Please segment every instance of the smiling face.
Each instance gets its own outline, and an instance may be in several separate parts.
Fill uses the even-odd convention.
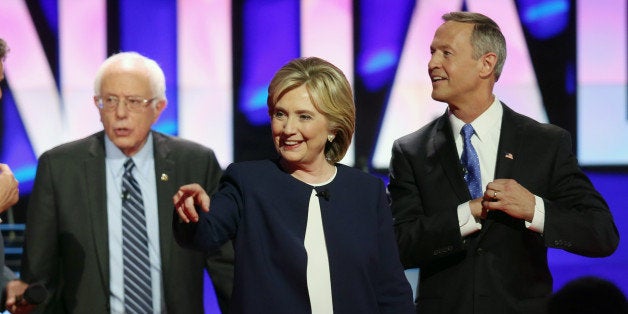
[[[100,90],[100,97],[116,96],[121,100],[117,107],[110,111],[99,109],[100,116],[105,132],[111,141],[127,156],[134,156],[145,144],[152,125],[157,121],[166,104],[164,100],[160,100],[137,111],[129,111],[124,99],[129,96],[136,96],[141,98],[150,99],[154,97],[147,72],[137,63],[114,63],[103,73]],[[97,106],[97,97],[93,97]]]
[[[471,41],[474,24],[449,21],[441,25],[436,32],[430,47],[431,57],[428,65],[428,69],[432,84],[433,89],[432,94],[432,99],[455,105],[463,104],[476,98],[478,92],[484,92],[481,88],[482,80],[479,73],[482,69],[482,58],[476,60],[473,57],[473,48]]]
[[[311,101],[306,86],[303,85],[288,92],[280,99],[272,109],[271,114],[271,126],[274,145],[284,162],[294,169],[302,168],[323,167],[327,164],[324,153],[325,146],[328,136],[332,134],[329,128],[329,123],[327,118],[320,112],[315,107]]]

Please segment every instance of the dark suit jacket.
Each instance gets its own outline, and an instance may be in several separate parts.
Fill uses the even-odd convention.
[[[40,157],[34,186],[30,199],[27,213],[25,247],[21,266],[23,279],[27,282],[44,282],[52,296],[44,311],[58,313],[109,313],[110,294],[109,283],[110,272],[122,270],[109,268],[108,226],[107,222],[104,132],[99,132],[83,139],[62,145],[46,152]],[[206,261],[205,256],[179,247],[174,240],[171,224],[173,210],[172,197],[181,185],[197,181],[209,191],[214,190],[222,172],[213,152],[206,147],[184,140],[153,132],[155,171],[157,187],[161,259],[165,309],[170,313],[203,313],[203,271]],[[218,290],[231,288],[231,281],[215,281]],[[224,247],[227,259],[231,260],[232,248]],[[228,279],[232,274],[232,266],[225,270]],[[167,174],[168,180],[161,180],[161,174]],[[209,264],[216,264],[212,259]]]
[[[204,250],[211,250],[233,237],[236,257],[234,289],[231,308],[234,313],[284,313],[288,314],[310,313],[306,276],[307,257],[304,244],[309,202],[313,187],[282,171],[276,162],[265,160],[233,164],[226,170],[218,193],[212,197],[210,213],[202,213],[198,224],[174,223],[175,235],[182,245]],[[338,173],[329,185],[315,188],[318,192],[325,191],[325,196],[321,196],[320,203],[330,268],[334,313],[382,313],[401,314],[414,312],[410,286],[403,272],[396,246],[387,195],[382,181],[358,170],[337,164]]]
[[[542,124],[516,113],[504,105],[504,109],[494,178],[513,178],[535,195],[542,197],[545,205],[545,218],[544,235],[526,229],[523,220],[515,219],[499,211],[491,211],[481,230],[465,238],[461,238],[456,207],[472,198],[465,183],[447,113],[419,130],[395,141],[392,152],[389,189],[392,199],[392,208],[402,263],[407,268],[420,267],[417,311],[423,313],[542,313],[545,301],[552,291],[552,278],[547,264],[547,247],[559,248],[580,255],[596,257],[611,255],[618,245],[619,236],[606,203],[579,167],[572,150],[570,135],[565,130],[549,124]]]

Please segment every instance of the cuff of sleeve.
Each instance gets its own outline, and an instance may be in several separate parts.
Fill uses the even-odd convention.
[[[544,202],[541,197],[535,195],[535,207],[532,222],[525,221],[526,228],[539,233],[543,233],[544,229],[545,213]]]
[[[469,202],[465,202],[467,203],[460,204],[457,209],[458,218],[461,236],[464,237],[475,232],[480,230],[482,225],[480,221],[474,217],[471,213]]]

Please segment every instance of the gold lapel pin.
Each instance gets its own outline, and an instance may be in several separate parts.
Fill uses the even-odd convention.
[[[161,181],[168,181],[169,178],[167,174],[163,173],[161,175]]]

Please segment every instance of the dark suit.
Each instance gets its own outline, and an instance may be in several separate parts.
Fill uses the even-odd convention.
[[[313,187],[282,171],[276,162],[266,160],[230,164],[224,175],[219,192],[212,197],[210,213],[202,213],[198,224],[185,224],[174,222],[175,234],[180,244],[197,249],[211,250],[233,237],[236,257],[235,276],[232,306],[233,313],[283,313],[290,314],[311,313],[306,278],[307,257],[304,241],[310,199]],[[329,261],[334,313],[383,313],[400,314],[413,312],[411,289],[404,275],[396,247],[387,195],[382,181],[358,170],[337,164],[337,174],[333,181],[327,185],[315,188],[319,192],[326,191],[319,199]]]
[[[104,132],[99,132],[83,139],[62,145],[46,152],[40,157],[34,186],[27,211],[25,248],[22,263],[22,279],[28,282],[44,282],[53,296],[45,312],[106,313],[110,312],[110,296],[109,279],[110,273],[121,269],[110,269],[109,260]],[[203,313],[203,271],[206,261],[204,255],[181,248],[175,243],[171,228],[173,208],[172,197],[181,185],[194,182],[198,183],[210,191],[214,191],[221,174],[220,166],[211,150],[195,143],[153,132],[155,173],[157,188],[161,260],[165,310],[169,313]],[[230,291],[231,281],[213,281],[218,290]],[[232,263],[232,248],[225,246],[223,252]],[[225,270],[227,277],[232,277],[232,265]],[[167,174],[168,180],[162,179],[162,174]],[[216,264],[211,257],[210,266]]]
[[[420,267],[417,313],[542,313],[545,301],[552,291],[552,280],[547,261],[547,247],[559,248],[580,255],[597,257],[611,255],[618,245],[619,236],[606,203],[579,167],[572,150],[570,135],[559,127],[539,123],[504,107],[494,178],[513,178],[532,193],[542,198],[545,205],[544,235],[526,229],[523,220],[515,219],[499,211],[490,211],[480,231],[462,239],[457,214],[457,206],[472,199],[465,183],[448,116],[444,115],[417,131],[395,141],[392,152],[389,189],[392,199],[392,208],[402,263],[407,268]]]

